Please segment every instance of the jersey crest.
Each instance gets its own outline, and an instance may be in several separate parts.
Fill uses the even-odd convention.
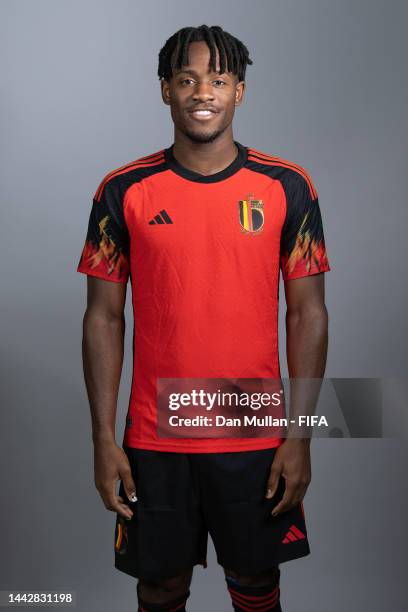
[[[262,231],[264,224],[264,220],[263,201],[259,200],[253,199],[253,194],[248,194],[245,200],[240,200],[238,204],[240,225],[243,232],[253,233],[258,233]]]

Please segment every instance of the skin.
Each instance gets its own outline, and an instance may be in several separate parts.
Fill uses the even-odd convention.
[[[127,286],[87,276],[87,306],[83,323],[83,359],[85,380],[91,409],[94,452],[94,475],[95,485],[106,508],[129,519],[133,516],[132,505],[136,489],[127,457],[115,439],[116,406],[123,361],[125,326],[124,310]],[[209,49],[204,42],[195,42],[189,46],[189,64],[174,74],[169,81],[161,81],[161,93],[164,104],[169,105],[174,125],[174,156],[184,166],[203,175],[219,172],[230,164],[237,155],[232,129],[235,107],[242,103],[245,83],[231,73],[220,74],[209,71]],[[287,349],[289,375],[291,379],[323,377],[326,363],[328,318],[324,300],[324,273],[309,277],[285,281]],[[265,494],[268,498],[274,495],[280,477],[285,478],[285,492],[283,498],[273,509],[274,514],[283,512],[302,501],[311,479],[310,439],[299,439],[295,430],[289,430],[287,439],[276,451]],[[149,603],[162,603],[182,595],[189,588],[193,569],[178,576],[158,582],[139,581],[141,597]],[[317,389],[297,389],[295,380],[291,382],[291,415],[312,413]],[[224,568],[225,574],[235,578],[245,585],[271,584],[276,577],[277,567],[255,576],[240,575],[229,568]],[[208,106],[215,108],[217,112],[211,120],[199,122],[193,119],[189,111]],[[116,493],[116,483],[121,479],[130,504]]]
[[[174,155],[179,162],[187,168],[204,175],[213,174],[227,167],[237,156],[237,148],[233,141],[232,122],[236,106],[241,105],[244,95],[245,81],[238,81],[236,75],[228,72],[221,74],[209,71],[209,50],[205,42],[194,42],[189,45],[189,64],[182,67],[183,71],[177,71],[169,81],[161,81],[161,90],[163,102],[170,106],[171,116],[174,123]],[[212,106],[217,112],[210,121],[196,121],[189,111]],[[219,69],[218,52],[216,68]]]
[[[328,316],[324,298],[324,273],[307,277],[289,280],[284,283],[287,309],[286,314],[286,344],[289,376],[291,380],[290,420],[299,414],[313,414],[320,387],[319,380],[309,382],[302,379],[323,379],[326,364],[328,340]],[[286,441],[276,451],[267,486],[266,497],[271,499],[275,493],[280,477],[285,478],[285,490],[282,500],[271,510],[274,516],[289,509],[303,500],[311,480],[310,437],[298,437],[305,432],[297,430],[295,426],[289,426]]]

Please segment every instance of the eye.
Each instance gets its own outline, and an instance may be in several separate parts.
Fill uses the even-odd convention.
[[[182,84],[182,85],[188,82],[192,82],[192,79],[189,79],[187,78],[182,80],[181,79],[180,84]]]
[[[226,83],[226,82],[220,79],[218,79],[214,81],[214,83],[218,83],[222,85],[225,85]]]

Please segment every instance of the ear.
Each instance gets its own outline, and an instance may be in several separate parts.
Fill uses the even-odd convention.
[[[241,81],[236,84],[235,97],[235,106],[240,106],[243,100],[245,88],[245,81]]]
[[[167,105],[170,105],[170,85],[168,81],[164,79],[160,81],[161,89],[161,93],[163,102]]]

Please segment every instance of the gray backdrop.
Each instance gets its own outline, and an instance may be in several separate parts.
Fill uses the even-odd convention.
[[[175,30],[187,25],[218,24],[245,41],[255,65],[248,67],[246,100],[235,116],[234,136],[244,144],[298,162],[310,172],[318,190],[332,271],[326,275],[327,303],[330,315],[330,350],[326,376],[341,377],[406,376],[406,244],[407,210],[406,198],[407,120],[406,38],[407,4],[401,1],[353,0],[206,1],[54,0],[3,0],[0,5],[1,85],[2,307],[1,548],[1,589],[75,590],[80,611],[136,610],[135,581],[113,568],[113,515],[105,509],[93,485],[92,448],[89,411],[82,376],[80,341],[87,278],[75,272],[87,228],[92,195],[104,175],[118,166],[171,144],[174,132],[168,108],[161,102],[157,68],[158,50]],[[405,581],[407,540],[406,442],[391,440],[316,440],[313,444],[313,479],[305,500],[312,556],[282,565],[282,600],[286,612],[403,611],[407,602]],[[231,610],[220,569],[210,546],[207,570],[196,568],[189,609],[198,612]],[[132,317],[128,287],[126,360],[121,389],[116,439],[121,442],[130,386]],[[282,364],[285,364],[283,322],[281,318]]]

